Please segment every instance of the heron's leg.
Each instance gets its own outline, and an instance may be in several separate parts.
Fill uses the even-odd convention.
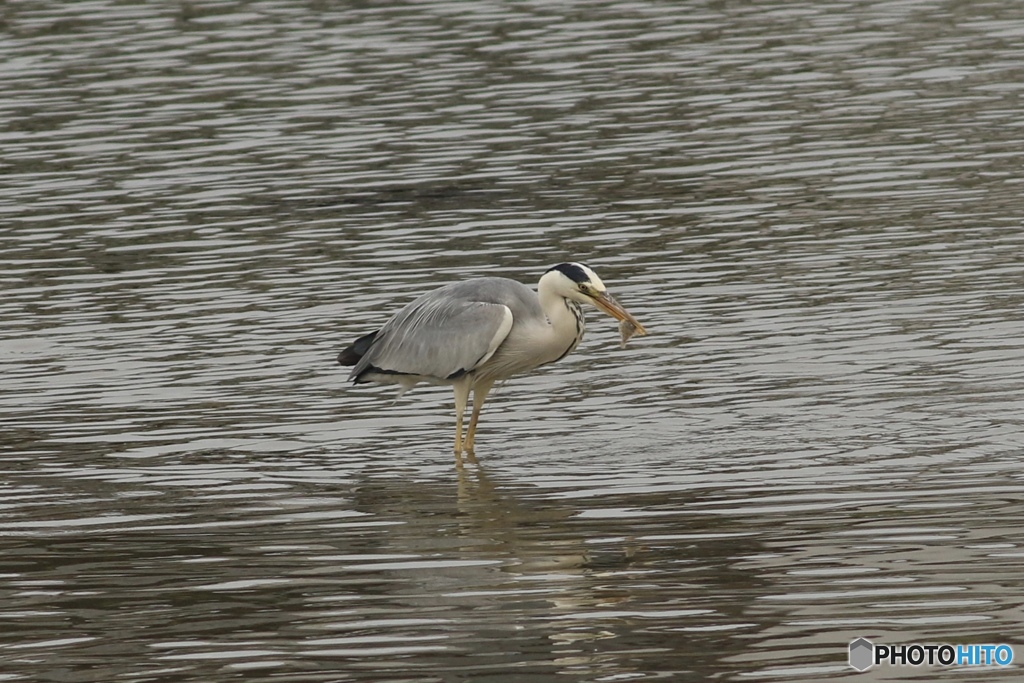
[[[475,435],[480,413],[487,396],[495,381],[478,381],[473,389],[473,407],[465,445],[466,452],[472,453],[474,448]]]
[[[463,418],[468,402],[471,385],[470,381],[461,378],[453,383],[453,387],[455,399],[456,423],[456,430],[454,446],[454,452],[458,463],[461,464],[461,454],[463,447]]]

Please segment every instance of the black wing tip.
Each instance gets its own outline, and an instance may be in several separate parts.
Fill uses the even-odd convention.
[[[415,373],[411,373],[381,368],[373,365],[368,366],[350,379],[355,384],[368,383],[374,381],[367,376],[372,375],[408,376],[415,376]]]
[[[351,345],[346,348],[337,356],[337,362],[343,366],[355,366],[366,353],[369,349],[378,334],[378,330],[362,336],[354,341]]]

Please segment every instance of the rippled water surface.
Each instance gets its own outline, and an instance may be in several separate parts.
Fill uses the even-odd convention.
[[[846,665],[846,645],[859,635],[890,643],[1021,643],[1024,638],[1021,511],[1024,442],[1023,7],[1019,2],[625,2],[621,3],[25,2],[4,5],[0,32],[0,681],[494,681],[755,680],[1016,678],[1020,671],[881,666],[859,675]],[[447,388],[423,388],[393,402],[390,388],[348,387],[336,353],[425,288],[473,275],[498,274],[533,283],[553,262],[586,260],[651,331],[620,350],[614,322],[592,311],[588,339],[562,363],[508,383],[488,404],[477,446],[480,466],[456,470],[450,451],[452,402]]]

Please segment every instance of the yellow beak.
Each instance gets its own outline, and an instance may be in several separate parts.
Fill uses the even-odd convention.
[[[620,321],[626,321],[636,328],[634,333],[642,336],[647,334],[640,322],[614,299],[611,295],[606,292],[602,292],[593,296],[592,298],[594,305],[614,318]]]

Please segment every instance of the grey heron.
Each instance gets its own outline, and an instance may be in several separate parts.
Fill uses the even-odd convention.
[[[592,304],[621,322],[624,341],[630,333],[647,334],[641,324],[611,296],[597,274],[583,263],[560,263],[543,273],[536,292],[518,281],[497,277],[481,277],[447,285],[427,292],[404,307],[377,330],[359,338],[339,354],[338,363],[352,367],[349,379],[356,383],[374,382],[400,384],[399,395],[421,382],[452,385],[455,397],[456,427],[454,451],[459,465],[463,449],[473,459],[474,441],[481,409],[494,383],[563,358],[574,349],[583,337],[586,322],[580,304]],[[472,391],[473,406],[468,429],[463,439],[463,417]]]

